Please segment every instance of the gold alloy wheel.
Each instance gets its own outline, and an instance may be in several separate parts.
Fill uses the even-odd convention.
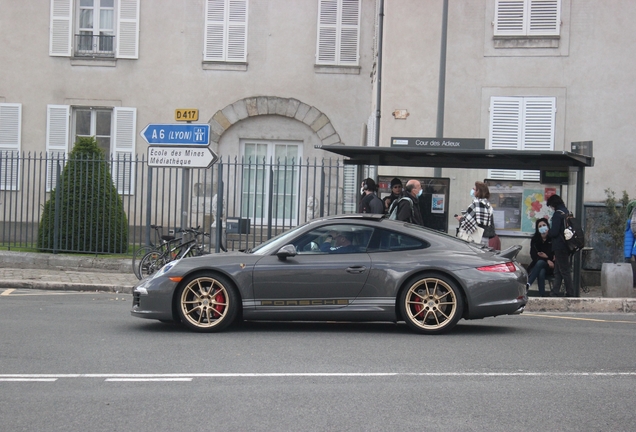
[[[191,327],[198,329],[210,329],[224,323],[232,305],[228,291],[225,285],[215,278],[211,277],[197,277],[185,285],[181,292],[180,299],[180,314],[183,320]]]
[[[460,310],[462,307],[456,291],[448,282],[436,277],[428,277],[416,281],[407,291],[403,301],[403,308],[406,316],[404,318],[413,326],[422,330],[434,332],[445,330],[453,326],[459,319]]]

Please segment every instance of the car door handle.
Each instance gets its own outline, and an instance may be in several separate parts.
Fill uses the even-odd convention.
[[[350,266],[352,267],[348,267],[346,271],[349,273],[362,273],[367,270],[365,266]]]

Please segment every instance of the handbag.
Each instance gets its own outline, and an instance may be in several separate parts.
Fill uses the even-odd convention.
[[[469,233],[463,229],[458,229],[457,233],[457,237],[468,242],[480,243],[482,239],[484,233],[484,229],[478,226],[473,233]]]
[[[490,239],[496,236],[496,233],[494,225],[492,222],[492,215],[489,215],[488,224],[489,225],[484,225],[478,224],[479,227],[483,228],[483,236]]]

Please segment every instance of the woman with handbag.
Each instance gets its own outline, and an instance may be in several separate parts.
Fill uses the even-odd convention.
[[[459,222],[459,227],[457,236],[466,240],[484,244],[489,246],[492,239],[497,243],[498,238],[494,229],[493,210],[488,200],[490,194],[487,184],[476,180],[474,187],[470,193],[473,200],[471,204],[462,216],[454,215]]]

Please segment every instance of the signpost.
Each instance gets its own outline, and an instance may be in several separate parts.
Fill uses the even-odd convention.
[[[182,168],[181,221],[181,227],[185,229],[189,215],[190,179],[190,168],[209,168],[218,160],[218,156],[209,148],[210,128],[209,124],[192,124],[191,121],[198,120],[198,109],[175,109],[175,121],[187,121],[187,124],[148,124],[140,133],[141,137],[149,144],[148,153],[148,167],[171,167]],[[149,169],[149,177],[153,171]],[[147,239],[150,234],[148,230]]]
[[[148,165],[152,167],[168,167],[191,168],[208,168],[214,164],[218,159],[218,155],[207,147],[203,148],[199,147],[194,148],[190,147],[154,147],[152,146],[148,148]]]
[[[184,124],[149,124],[139,133],[149,145],[189,145],[206,146],[209,144],[210,128],[209,124],[195,124],[188,123]]]

